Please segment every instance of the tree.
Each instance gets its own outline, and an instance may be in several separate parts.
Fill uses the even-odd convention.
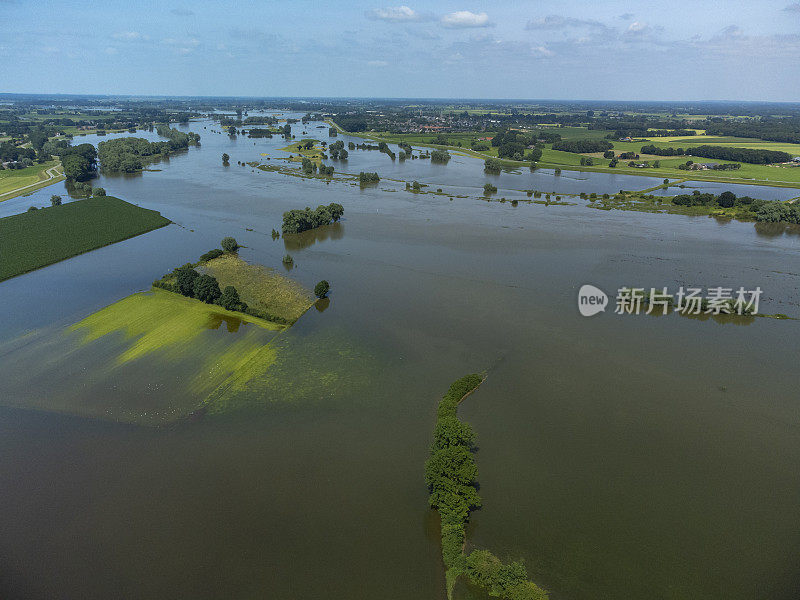
[[[316,297],[321,299],[327,297],[330,289],[329,281],[323,280],[316,284],[314,289],[314,293]]]
[[[224,166],[228,166],[229,164],[230,157],[229,156],[227,153],[223,153],[222,156],[222,163]]]
[[[234,286],[226,286],[219,298],[219,305],[228,310],[235,311],[241,311],[243,306],[246,308],[246,304],[242,303],[238,292]]]
[[[212,304],[218,299],[219,299],[222,293],[220,290],[218,282],[214,276],[203,274],[197,277],[194,283],[194,297],[206,303]]]
[[[729,191],[725,191],[718,196],[717,201],[720,207],[726,208],[730,208],[734,206],[736,201],[736,196],[733,192]]]
[[[57,195],[51,195],[50,199],[52,207],[53,206],[59,206],[62,204],[62,200],[61,196]]]
[[[93,196],[98,197],[105,197],[106,195],[106,191],[105,189],[101,187],[96,187],[98,188],[93,188]]]
[[[235,238],[231,237],[226,237],[222,239],[221,244],[222,249],[227,252],[235,252],[238,250],[239,246]]]
[[[176,281],[176,287],[180,294],[190,297],[194,297],[194,286],[199,274],[192,266],[191,263],[175,269]]]

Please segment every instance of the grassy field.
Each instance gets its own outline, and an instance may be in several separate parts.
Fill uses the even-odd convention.
[[[63,180],[63,177],[54,178],[48,181],[49,177],[46,172],[49,169],[60,166],[59,160],[55,160],[22,169],[12,170],[8,169],[0,171],[0,201],[6,200],[16,197],[15,191],[24,188],[20,193],[28,193],[39,189],[34,185],[41,182],[48,185],[55,182]]]
[[[280,317],[293,323],[313,305],[311,293],[298,283],[272,270],[260,265],[249,264],[234,254],[227,254],[202,264],[197,270],[213,275],[218,280],[221,288],[231,285],[237,289],[241,299],[250,306],[268,314]]]
[[[0,219],[0,281],[68,258],[166,226],[172,222],[157,212],[141,208],[114,197],[102,197],[75,201],[60,206],[50,207]]]
[[[296,155],[290,160],[301,162],[303,157],[307,158],[317,163],[321,162],[324,151],[320,145],[318,140],[310,138],[306,138],[278,150],[280,150]],[[310,149],[300,149],[300,145],[309,141],[314,141],[314,146]]]

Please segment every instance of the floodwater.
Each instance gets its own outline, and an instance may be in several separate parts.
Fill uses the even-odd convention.
[[[0,385],[0,412],[0,598],[376,598],[409,600],[445,598],[436,516],[428,506],[422,472],[439,398],[455,378],[484,369],[489,379],[459,410],[478,432],[481,509],[473,513],[468,532],[470,546],[490,549],[504,559],[524,559],[531,576],[557,599],[668,598],[792,600],[800,596],[800,473],[800,413],[797,402],[798,322],[758,318],[745,324],[613,313],[613,297],[620,286],[763,288],[761,312],[800,316],[800,236],[760,232],[752,223],[574,207],[478,200],[487,177],[479,160],[455,156],[446,167],[418,160],[401,164],[376,151],[352,151],[336,172],[378,171],[385,180],[364,190],[346,181],[325,182],[239,166],[236,162],[276,158],[285,141],[228,137],[210,122],[196,122],[203,144],[135,176],[100,176],[107,193],[161,212],[176,224],[0,283]],[[295,258],[291,276],[310,288],[321,278],[332,282],[331,299],[281,335],[278,368],[226,400],[226,412],[190,416],[158,428],[84,417],[86,405],[135,403],[150,380],[163,386],[165,403],[189,367],[170,359],[110,369],[105,344],[71,350],[68,326],[215,246],[227,234],[238,238],[243,258],[278,269],[287,251]],[[497,176],[500,197],[524,198],[526,188],[566,194],[644,189],[659,182],[630,176],[522,171]],[[331,202],[346,208],[342,223],[290,240],[271,238],[285,210]],[[613,296],[607,312],[582,318],[576,308],[577,289],[590,282]],[[3,215],[46,204],[60,184],[0,205]],[[249,329],[224,321],[208,331],[215,341],[235,340]],[[327,130],[297,123],[295,134],[327,140]],[[403,182],[417,180],[443,194],[409,194]],[[76,399],[56,412],[31,410],[60,398]],[[85,385],[97,369],[103,384]],[[230,167],[220,165],[223,151],[231,155]]]

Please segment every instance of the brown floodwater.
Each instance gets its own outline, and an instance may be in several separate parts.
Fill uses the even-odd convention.
[[[523,559],[532,578],[558,599],[599,600],[607,598],[793,600],[800,596],[800,410],[798,406],[798,321],[701,319],[613,314],[614,295],[619,287],[762,287],[761,312],[800,316],[800,237],[790,231],[704,218],[592,209],[576,198],[574,207],[480,201],[484,180],[500,181],[498,196],[526,200],[526,188],[565,194],[649,188],[650,179],[586,173],[504,173],[495,180],[483,173],[480,161],[456,156],[445,167],[418,160],[395,163],[379,152],[353,151],[336,172],[378,171],[386,178],[369,189],[255,170],[234,163],[279,156],[283,140],[252,140],[211,133],[211,122],[197,122],[202,144],[137,176],[99,178],[109,194],[159,211],[177,224],[0,283],[0,490],[0,598],[220,598],[443,599],[445,594],[436,515],[428,507],[423,472],[438,399],[454,379],[484,369],[489,378],[459,411],[477,430],[481,509],[471,514],[469,547],[487,548],[503,559]],[[153,355],[119,366],[113,360],[123,341],[114,336],[85,346],[65,328],[217,245],[226,234],[238,238],[244,259],[278,269],[287,251],[295,258],[291,275],[311,289],[321,278],[331,282],[331,297],[273,339],[278,358],[268,371],[199,414],[191,414],[199,399],[187,389],[204,349],[239,343],[253,328],[220,319],[201,337],[195,352],[182,356]],[[341,224],[291,239],[271,239],[284,211],[332,202],[345,206]],[[577,289],[589,282],[612,295],[608,311],[586,319],[577,311]],[[173,407],[176,417],[155,428],[125,414],[125,406]],[[54,187],[0,205],[4,215],[48,200]],[[443,189],[443,194],[409,194],[403,184],[414,179]],[[460,584],[459,598],[479,598],[477,591]],[[221,152],[231,154],[231,167],[221,167]]]

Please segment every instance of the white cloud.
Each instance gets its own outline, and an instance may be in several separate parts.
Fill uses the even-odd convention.
[[[443,26],[453,28],[462,28],[485,27],[490,26],[489,18],[486,12],[477,13],[473,13],[469,11],[458,11],[447,14],[442,17],[441,22]]]
[[[637,21],[633,21],[628,28],[628,32],[633,33],[637,33],[645,30],[649,27],[646,23]]]
[[[388,66],[389,62],[382,60],[374,60],[366,62],[368,63],[366,64],[371,67],[375,67],[380,68]]]
[[[105,48],[104,52],[109,55],[114,55],[118,54],[118,49],[110,46]]]
[[[132,41],[144,38],[141,33],[136,31],[123,31],[112,34],[112,37],[119,40]]]
[[[785,12],[789,12],[800,13],[800,2],[796,2],[787,6],[783,9]]]
[[[175,8],[170,11],[173,15],[186,17],[190,16],[193,16],[195,13],[191,10],[183,8]]]
[[[393,22],[405,22],[422,20],[422,15],[404,4],[398,7],[377,8],[366,12],[368,18]]]
[[[608,28],[598,21],[594,20],[573,18],[574,17],[565,17],[557,15],[547,15],[547,16],[528,21],[525,28],[528,30],[550,30],[565,29],[571,27],[583,27],[604,29]]]

